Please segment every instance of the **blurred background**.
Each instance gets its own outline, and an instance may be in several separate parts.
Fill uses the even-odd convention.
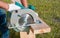
[[[51,28],[52,29],[50,33],[41,34],[37,34],[36,37],[37,38],[60,38],[60,0],[27,0],[29,4],[34,5],[36,9],[35,11],[39,14],[39,17],[45,21]],[[10,32],[10,38],[20,38],[20,37],[19,33],[18,33],[11,29]],[[0,0],[8,3],[11,3],[11,0]],[[1,32],[0,34],[1,36]]]

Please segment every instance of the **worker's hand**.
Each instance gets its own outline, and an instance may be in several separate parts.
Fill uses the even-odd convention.
[[[21,0],[22,5],[26,8],[28,8],[28,4],[27,0]]]
[[[9,7],[7,3],[0,1],[0,8],[3,8],[7,10],[9,9]]]

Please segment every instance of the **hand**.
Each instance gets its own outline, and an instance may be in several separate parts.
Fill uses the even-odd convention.
[[[28,8],[28,5],[27,0],[21,0],[22,5],[26,8]]]
[[[0,1],[0,7],[5,9],[8,10],[9,8],[8,4],[4,2]]]

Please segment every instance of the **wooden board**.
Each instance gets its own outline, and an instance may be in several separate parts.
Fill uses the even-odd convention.
[[[32,33],[31,29],[28,35],[27,32],[20,32],[20,38],[35,38],[35,34],[33,33]]]
[[[38,17],[38,19],[42,22],[39,24],[31,24],[31,29],[34,34],[38,34],[50,32],[51,30],[51,28],[42,20]]]
[[[30,30],[29,35],[28,33],[28,38],[35,38],[35,34]]]
[[[28,38],[27,32],[20,32],[20,38]]]
[[[31,29],[34,34],[38,34],[50,32],[51,28],[50,30],[50,27],[46,26],[43,24],[32,24],[35,26],[31,26]],[[41,25],[41,26],[40,27],[40,25]]]

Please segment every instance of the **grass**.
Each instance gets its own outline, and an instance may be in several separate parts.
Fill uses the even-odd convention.
[[[37,33],[36,38],[60,38],[60,20],[59,22],[60,18],[60,0],[28,0],[28,3],[34,5],[36,8],[35,12],[36,11],[39,15],[39,17],[45,21],[51,28],[51,32],[50,33],[42,34],[38,34]],[[15,32],[11,30],[11,35],[10,33],[11,37],[12,38],[19,38],[19,33],[15,33]]]

